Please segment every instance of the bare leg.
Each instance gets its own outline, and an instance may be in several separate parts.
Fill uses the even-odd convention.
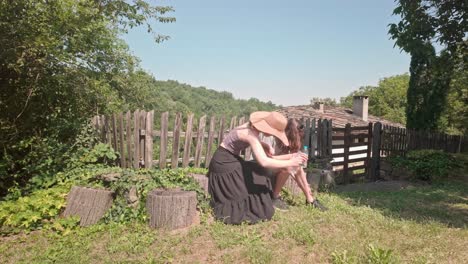
[[[312,202],[314,200],[309,184],[308,184],[306,179],[306,175],[303,169],[299,168],[296,172],[295,176],[294,178],[299,187],[303,192],[308,202]],[[273,192],[273,196],[274,198],[278,197],[280,193],[282,188],[285,184],[289,176],[289,171],[287,170],[280,170],[280,171],[277,175],[276,181]]]
[[[280,170],[276,176],[276,180],[275,185],[273,191],[273,197],[275,198],[279,197],[280,193],[282,188],[286,182],[289,176],[289,174],[287,170]]]
[[[301,168],[297,171],[296,175],[295,180],[299,187],[303,192],[308,202],[313,202],[314,200],[314,198],[309,185],[307,182],[306,175],[305,171]]]

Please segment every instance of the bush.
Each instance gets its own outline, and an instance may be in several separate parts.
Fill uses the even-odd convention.
[[[66,186],[60,186],[44,190],[35,191],[31,196],[22,197],[15,201],[7,201],[0,203],[0,233],[15,233],[22,230],[29,231],[39,229],[49,225],[59,214],[66,204],[65,198],[70,188]]]
[[[457,161],[453,155],[439,150],[417,150],[408,152],[407,157],[395,157],[390,160],[393,166],[408,169],[412,174],[415,179],[430,181],[442,179],[447,178],[450,171],[458,167]]]

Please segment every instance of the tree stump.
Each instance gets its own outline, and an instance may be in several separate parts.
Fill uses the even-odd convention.
[[[191,173],[193,174],[189,174],[189,176],[193,177],[199,184],[201,188],[206,192],[204,193],[208,193],[208,177],[206,175],[200,174],[195,174]]]
[[[302,191],[299,186],[298,186],[296,182],[292,177],[288,177],[288,178],[284,186],[292,195],[296,196],[301,194],[302,192]]]
[[[67,198],[67,205],[65,210],[63,216],[80,216],[80,226],[86,226],[91,225],[97,223],[104,215],[107,210],[111,207],[113,200],[113,192],[107,190],[95,189],[84,187],[73,186]]]
[[[151,191],[148,195],[146,204],[148,213],[150,217],[149,222],[150,227],[155,228],[162,228],[170,230],[186,227],[191,225],[194,221],[196,214],[197,199],[196,192],[192,191],[168,190],[156,190]]]

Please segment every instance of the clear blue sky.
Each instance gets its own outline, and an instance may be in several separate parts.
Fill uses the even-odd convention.
[[[169,5],[175,7],[176,24],[157,24],[156,29],[163,34],[172,36],[170,40],[157,45],[144,28],[134,29],[124,36],[132,52],[141,59],[141,66],[160,80],[168,79],[216,90],[232,92],[236,98],[247,98],[254,97],[264,101],[271,101],[277,104],[290,105],[308,104],[311,97],[326,97],[339,98],[364,85],[375,85],[381,78],[408,72],[409,64],[409,56],[393,46],[394,42],[389,38],[387,25],[399,19],[391,16],[395,4],[393,0],[305,0],[301,1],[251,0],[222,1],[206,0],[176,0],[171,1],[152,1],[160,5]]]

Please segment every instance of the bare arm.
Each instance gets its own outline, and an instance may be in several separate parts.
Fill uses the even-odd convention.
[[[303,161],[304,163],[302,156],[292,157],[288,159],[279,159],[269,158],[265,152],[263,147],[261,143],[257,137],[248,133],[239,133],[239,138],[244,141],[248,142],[259,164],[264,167],[271,168],[283,168],[287,167],[300,166]],[[280,155],[285,156],[287,155]],[[283,157],[281,158],[287,158]]]

